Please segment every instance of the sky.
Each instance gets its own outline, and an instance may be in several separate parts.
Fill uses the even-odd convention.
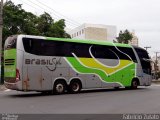
[[[37,15],[43,14],[45,10],[47,12],[56,20],[63,19],[67,20],[66,21],[67,28],[71,28],[72,29],[79,26],[84,23],[99,24],[111,25],[115,25],[117,28],[117,36],[120,30],[122,30],[128,29],[130,31],[135,31],[136,36],[139,38],[139,46],[141,47],[152,46],[148,50],[151,56],[155,55],[155,52],[160,52],[160,5],[160,0],[12,0],[16,5],[18,4],[22,4],[22,8]],[[6,0],[4,0],[5,3]]]

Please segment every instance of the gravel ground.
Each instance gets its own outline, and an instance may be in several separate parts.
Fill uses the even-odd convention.
[[[156,84],[160,84],[160,79],[156,80],[152,80],[152,83]]]
[[[3,91],[7,89],[4,85],[0,85],[0,91]]]

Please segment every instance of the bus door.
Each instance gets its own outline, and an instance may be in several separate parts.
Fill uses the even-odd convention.
[[[41,65],[38,64],[37,59],[34,59],[36,58],[32,55],[28,55],[28,53],[24,53],[24,57],[23,72],[23,89],[26,90],[41,90],[42,88],[42,83],[41,85],[42,77],[42,69]]]

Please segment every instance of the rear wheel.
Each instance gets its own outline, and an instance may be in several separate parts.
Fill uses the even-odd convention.
[[[66,83],[63,81],[56,81],[53,88],[53,93],[58,94],[63,94],[65,92],[66,88]]]
[[[80,91],[82,87],[82,86],[80,81],[72,81],[69,86],[69,92],[72,93],[76,93],[80,92]]]

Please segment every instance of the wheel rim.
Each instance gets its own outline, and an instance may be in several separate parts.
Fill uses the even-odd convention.
[[[62,93],[64,91],[64,87],[63,84],[58,84],[57,83],[56,88],[57,93]]]
[[[77,90],[78,92],[80,87],[78,83],[74,83],[72,86],[72,90],[76,92]]]
[[[132,85],[134,87],[132,88],[137,88],[138,84],[137,81],[133,81]]]

